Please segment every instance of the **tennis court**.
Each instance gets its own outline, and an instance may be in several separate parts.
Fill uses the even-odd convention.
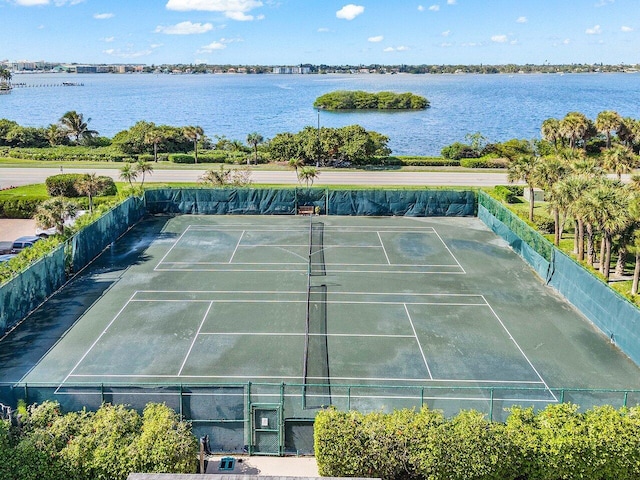
[[[429,219],[337,217],[219,217],[187,215],[173,218],[148,220],[104,254],[80,282],[97,282],[117,273],[118,279],[22,381],[31,382],[157,383],[278,382],[335,386],[364,384],[450,386],[480,385],[541,388],[534,400],[555,401],[549,386],[629,387],[629,380],[637,378],[637,368],[540,282],[528,268],[476,219]],[[118,271],[119,252],[139,248],[143,243],[145,259]],[[144,235],[149,223],[164,223],[158,236]],[[611,362],[623,366],[618,375],[611,375]],[[592,365],[592,375],[585,375],[585,363]]]

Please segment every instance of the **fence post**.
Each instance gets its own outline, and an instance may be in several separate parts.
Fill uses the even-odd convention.
[[[624,393],[624,398],[623,407],[627,407],[628,397],[628,393],[630,392],[626,391]]]
[[[494,389],[492,386],[490,389],[490,404],[489,415],[489,419],[492,423],[493,419],[493,415],[494,399]]]
[[[347,410],[351,410],[351,386],[349,386],[347,392],[347,401],[348,399],[347,408],[348,406]]]
[[[104,404],[104,384],[102,383],[101,382],[100,386],[101,404]]]
[[[561,390],[560,399],[560,403],[564,403],[565,390],[563,389]]]
[[[180,383],[179,388],[179,414],[181,419],[184,420],[183,409],[183,385],[184,384]]]
[[[424,407],[424,387],[422,387],[421,390],[421,408]]]

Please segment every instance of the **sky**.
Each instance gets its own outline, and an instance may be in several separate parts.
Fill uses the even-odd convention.
[[[640,64],[640,0],[352,0],[221,0],[0,0],[0,60],[20,60],[88,63],[181,64],[199,63],[249,65],[296,65],[305,63],[334,65],[405,64],[566,64],[575,63]]]

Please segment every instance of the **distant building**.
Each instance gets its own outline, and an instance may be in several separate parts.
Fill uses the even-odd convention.
[[[271,70],[273,74],[307,74],[311,73],[310,67],[275,67]]]

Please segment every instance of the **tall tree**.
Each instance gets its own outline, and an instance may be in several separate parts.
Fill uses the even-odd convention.
[[[158,128],[153,128],[146,132],[144,138],[144,142],[148,144],[153,146],[154,162],[157,163],[158,159],[158,145],[165,139],[164,134],[162,130]]]
[[[544,139],[553,144],[556,149],[558,148],[558,140],[562,140],[562,137],[560,127],[560,121],[554,118],[549,118],[544,120],[541,127],[541,134]]]
[[[289,167],[293,168],[297,177],[300,168],[304,167],[305,163],[304,162],[301,158],[295,157],[290,159],[288,163]]]
[[[608,148],[603,152],[603,167],[607,170],[617,175],[618,180],[620,180],[623,173],[629,173],[638,165],[638,158],[629,147],[622,145],[615,145],[614,147]]]
[[[134,164],[127,162],[120,170],[120,178],[128,182],[131,188],[133,188],[132,182],[137,178],[139,171]]]
[[[247,143],[253,148],[254,152],[254,162],[257,166],[258,160],[258,145],[264,142],[263,136],[256,132],[254,132],[247,135]]]
[[[89,211],[91,214],[93,211],[93,198],[102,192],[106,186],[106,182],[105,178],[98,177],[96,173],[91,173],[93,174],[88,174],[78,181],[76,187],[80,193],[82,193],[88,197]]]
[[[558,192],[553,188],[561,179],[567,175],[569,169],[559,157],[544,157],[535,167],[533,173],[533,182],[544,191],[551,200],[549,204],[553,214],[554,220],[554,243],[557,247],[560,241],[561,233],[560,208],[564,207],[563,199],[555,197]]]
[[[87,140],[98,134],[97,131],[89,129],[88,124],[91,120],[90,118],[85,121],[83,114],[75,111],[68,111],[58,120],[62,126],[74,140],[77,144],[81,140]]]
[[[140,161],[136,162],[135,167],[134,166],[136,172],[141,174],[142,175],[141,186],[141,188],[144,184],[146,174],[152,174],[153,170],[153,165],[150,163],[143,160],[138,160]]]
[[[529,206],[529,221],[533,222],[534,203],[535,173],[536,166],[540,161],[539,157],[532,155],[523,155],[514,160],[509,163],[507,177],[509,182],[512,183],[522,181],[526,183],[529,190],[530,205]]]
[[[307,187],[308,188],[313,185],[314,181],[318,177],[319,173],[315,167],[307,166],[299,169],[298,175],[299,181],[304,181]]]
[[[200,138],[204,135],[203,129],[199,126],[188,126],[183,129],[184,136],[192,141],[194,145],[194,153],[195,163],[198,164],[198,142]]]
[[[579,112],[569,112],[560,122],[560,132],[564,138],[566,138],[569,142],[569,147],[573,149],[577,148],[579,140],[583,142],[585,149],[586,147],[586,141],[589,134],[591,123],[589,119],[583,114]]]
[[[622,123],[622,118],[617,112],[613,111],[601,111],[597,116],[595,123],[596,129],[601,133],[605,134],[606,140],[606,147],[607,149],[611,147],[611,136],[612,132],[617,131],[620,127]]]
[[[58,234],[62,234],[64,230],[64,223],[66,219],[75,216],[78,210],[78,204],[69,201],[63,197],[54,197],[42,203],[36,210],[34,217],[38,226],[42,228],[50,228],[55,227]]]

